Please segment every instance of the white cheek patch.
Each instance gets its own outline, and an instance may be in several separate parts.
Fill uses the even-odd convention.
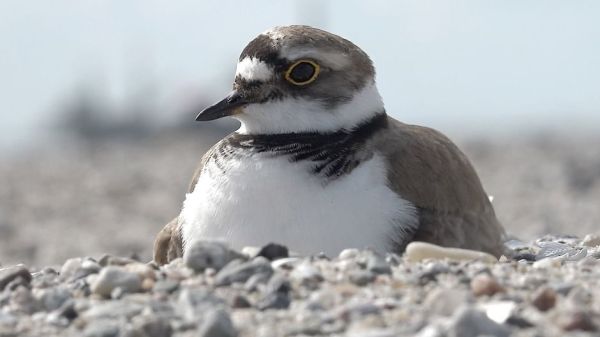
[[[237,65],[236,72],[236,76],[239,76],[244,79],[250,81],[265,81],[270,79],[273,75],[273,71],[269,65],[262,61],[256,58],[252,57],[247,57],[240,61]]]

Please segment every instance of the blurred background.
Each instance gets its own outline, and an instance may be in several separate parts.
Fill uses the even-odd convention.
[[[149,260],[154,234],[178,213],[192,172],[206,148],[238,125],[230,119],[213,123],[194,123],[195,114],[229,91],[239,53],[254,36],[275,25],[308,24],[325,29],[352,40],[370,54],[378,70],[378,84],[389,114],[402,121],[434,127],[451,137],[469,155],[494,203],[500,219],[509,231],[525,240],[547,233],[583,235],[600,229],[600,1],[351,1],[347,0],[247,1],[189,1],[127,0],[34,2],[17,0],[0,1],[0,264],[23,263],[33,265],[54,264],[73,256],[97,256],[103,253],[136,255]]]

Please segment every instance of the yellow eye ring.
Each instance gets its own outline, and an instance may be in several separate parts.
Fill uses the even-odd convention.
[[[298,60],[288,67],[285,73],[285,79],[289,82],[295,85],[300,86],[306,85],[312,83],[318,77],[320,70],[320,66],[315,62],[311,60]],[[312,73],[307,73],[307,71],[312,71]]]

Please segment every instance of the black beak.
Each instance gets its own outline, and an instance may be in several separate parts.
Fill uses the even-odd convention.
[[[209,121],[236,114],[239,108],[249,103],[249,102],[244,99],[238,92],[234,90],[227,97],[213,105],[205,109],[196,116],[196,121]]]

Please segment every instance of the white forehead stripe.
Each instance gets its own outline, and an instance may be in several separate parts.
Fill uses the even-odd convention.
[[[236,76],[239,76],[246,80],[251,81],[265,81],[273,77],[273,71],[269,65],[262,61],[256,58],[252,57],[247,57],[240,61],[237,65],[236,72]]]

